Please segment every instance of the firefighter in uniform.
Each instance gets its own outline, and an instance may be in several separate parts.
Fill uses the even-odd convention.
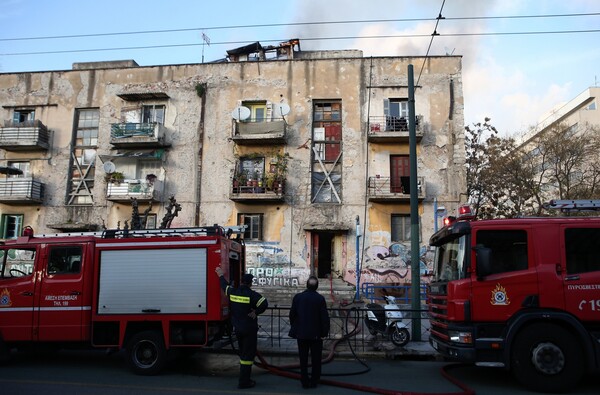
[[[252,281],[253,277],[252,274],[244,274],[239,288],[232,287],[223,276],[223,271],[219,266],[215,270],[220,279],[221,288],[224,290],[230,301],[232,320],[238,342],[240,362],[240,372],[238,388],[250,388],[255,386],[255,381],[250,379],[252,367],[256,353],[257,345],[257,335],[258,329],[257,316],[265,311],[268,306],[267,300],[258,293],[251,289]]]

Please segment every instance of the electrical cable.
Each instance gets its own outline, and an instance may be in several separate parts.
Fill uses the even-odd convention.
[[[245,29],[250,28],[281,27],[319,25],[381,23],[410,22],[419,22],[434,21],[438,18],[403,18],[399,19],[383,19],[361,20],[335,21],[299,22],[291,23],[283,23],[244,25],[219,26],[156,30],[121,32],[97,33],[66,35],[52,36],[17,37],[11,38],[0,38],[0,42],[7,41],[49,40],[54,39],[81,38],[111,36],[145,34],[184,32],[192,31],[215,30]],[[575,13],[573,14],[553,14],[531,15],[486,16],[458,17],[446,17],[445,19],[449,21],[490,20],[503,19],[553,18],[575,17],[592,16],[598,16],[600,13]]]

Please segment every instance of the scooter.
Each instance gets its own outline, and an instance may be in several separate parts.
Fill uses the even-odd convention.
[[[390,295],[383,295],[386,302],[384,306],[379,304],[371,303],[366,305],[367,313],[365,316],[365,322],[369,332],[373,335],[380,333],[389,338],[395,346],[405,346],[410,340],[410,333],[405,323],[403,323],[403,315],[395,301],[395,297]]]

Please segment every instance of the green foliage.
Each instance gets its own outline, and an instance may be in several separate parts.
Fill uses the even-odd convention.
[[[469,201],[479,218],[515,217],[525,215],[548,215],[543,209],[543,203],[553,199],[592,199],[600,197],[600,167],[598,159],[600,151],[600,131],[596,128],[588,126],[572,128],[560,124],[554,125],[525,144],[518,145],[513,138],[499,137],[496,129],[489,123],[490,119],[486,118],[484,122],[465,127],[467,178],[467,192]]]

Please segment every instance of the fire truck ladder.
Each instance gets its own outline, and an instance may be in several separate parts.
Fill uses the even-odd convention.
[[[246,225],[224,227],[217,225],[212,226],[188,228],[147,229],[138,230],[122,229],[108,229],[96,232],[78,232],[66,233],[44,234],[36,235],[36,237],[55,237],[78,236],[92,236],[107,239],[115,238],[148,237],[192,236],[213,236],[218,235],[223,236],[240,235],[244,233]]]
[[[543,207],[546,209],[559,209],[562,211],[600,211],[600,200],[552,200],[549,202],[544,204]]]

